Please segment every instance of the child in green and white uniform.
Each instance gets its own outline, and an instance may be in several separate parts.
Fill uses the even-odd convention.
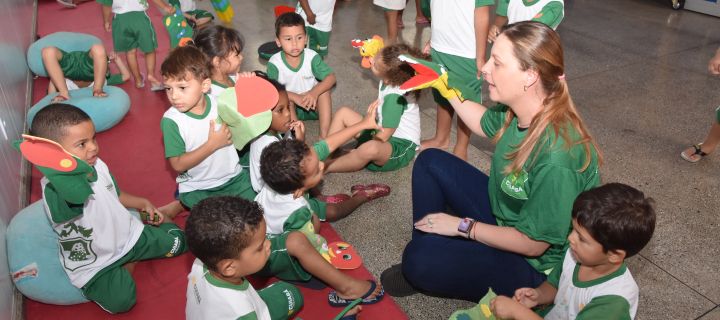
[[[101,4],[105,31],[112,31],[113,47],[116,52],[127,54],[128,63],[137,88],[144,88],[144,77],[139,71],[136,54],[138,47],[143,54],[146,64],[147,78],[151,83],[153,91],[163,90],[162,84],[155,76],[155,63],[156,58],[155,51],[158,46],[155,30],[146,11],[148,7],[148,0],[95,0]],[[164,14],[171,14],[175,12],[174,8],[161,0],[153,0]]]
[[[66,150],[74,155],[78,164],[73,173],[58,173],[48,168],[41,169],[45,175],[41,181],[44,205],[53,228],[58,235],[61,263],[72,284],[82,290],[84,296],[110,313],[127,312],[135,303],[135,284],[129,271],[123,267],[127,263],[148,259],[177,256],[185,251],[185,235],[174,223],[163,223],[164,217],[148,200],[121,191],[105,163],[97,157],[98,146],[94,139],[95,133],[94,126],[88,115],[74,106],[63,104],[52,104],[39,112],[33,120],[31,134],[58,142]],[[139,218],[131,214],[126,207],[138,209],[150,213],[157,226],[144,225]]]
[[[195,0],[169,0],[169,4],[180,9],[184,14],[185,18],[192,22],[195,28],[199,29],[204,27],[207,23],[211,22],[215,17],[209,12],[201,9],[197,9],[197,6]]]
[[[618,183],[611,183],[581,193],[574,202],[572,212],[573,230],[568,237],[570,247],[566,251],[563,258],[552,270],[546,281],[536,288],[520,288],[515,291],[514,298],[498,297],[489,304],[496,317],[504,319],[547,319],[557,320],[564,319],[588,320],[593,319],[634,319],[638,309],[639,289],[624,260],[638,253],[650,240],[654,231],[656,218],[653,206],[654,201],[632,187]],[[539,314],[534,314],[531,308],[551,303],[549,308],[538,307]]]
[[[499,33],[501,28],[506,24],[511,24],[522,21],[536,21],[544,24],[555,30],[564,18],[564,0],[497,0],[496,17],[488,35],[489,42],[493,42]]]
[[[327,167],[327,172],[352,172],[366,168],[373,171],[393,171],[404,167],[411,163],[420,144],[420,117],[419,108],[416,102],[417,93],[406,94],[398,87],[403,83],[408,80],[414,75],[414,71],[409,66],[398,59],[398,55],[412,53],[417,56],[423,56],[418,51],[404,44],[396,44],[384,48],[370,60],[371,69],[374,75],[381,79],[378,86],[378,100],[377,123],[381,130],[366,130],[357,138],[359,144],[355,151],[346,154],[330,162]],[[351,108],[344,107],[337,111],[331,126],[331,133],[344,128],[346,124],[352,124],[362,120],[362,116]]]
[[[263,320],[278,319],[288,319],[303,306],[303,297],[297,288],[287,283],[277,282],[257,292],[245,277],[259,271],[268,260],[270,247],[265,237],[265,225],[262,208],[256,203],[236,197],[221,196],[205,199],[192,209],[192,213],[187,222],[188,245],[197,257],[188,276],[186,318],[190,320],[219,319],[259,319]]]
[[[161,68],[169,99],[173,106],[166,111],[161,121],[161,126],[165,148],[165,155],[171,165],[179,174],[176,180],[179,185],[179,199],[185,207],[191,208],[201,200],[208,197],[222,195],[233,195],[252,200],[255,196],[249,178],[249,172],[240,166],[238,155],[233,145],[229,144],[230,132],[226,125],[216,126],[211,131],[211,125],[218,117],[216,101],[206,94],[210,86],[209,71],[203,54],[196,48],[189,46],[174,49],[163,63]]]
[[[295,11],[305,19],[305,26],[308,39],[308,48],[314,50],[324,59],[328,54],[328,49],[330,34],[332,27],[332,22],[335,3],[335,0],[299,0]]]

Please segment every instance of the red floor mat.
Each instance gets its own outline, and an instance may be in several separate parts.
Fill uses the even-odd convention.
[[[158,206],[171,201],[175,188],[174,175],[163,156],[163,147],[159,125],[161,117],[168,106],[164,93],[150,93],[147,83],[145,89],[135,89],[131,81],[120,86],[130,95],[132,101],[131,108],[124,120],[111,130],[98,134],[97,138],[100,148],[100,156],[110,167],[122,190],[148,198]],[[133,273],[137,286],[137,305],[129,312],[118,315],[110,315],[92,303],[70,306],[49,305],[25,299],[25,316],[27,320],[46,319],[184,319],[186,278],[194,258],[189,253],[175,258],[140,262]],[[103,30],[100,6],[94,2],[83,3],[76,9],[64,9],[54,1],[38,1],[38,35],[44,35],[59,31],[83,32],[99,36],[104,42],[108,50],[112,49],[111,35]],[[298,317],[305,319],[331,319],[342,309],[330,307],[327,302],[328,289],[317,291],[301,288],[306,303]],[[380,304],[365,306],[360,318],[367,319],[406,319],[405,315],[390,297],[386,296]],[[148,12],[157,31],[160,46],[158,50],[158,77],[160,63],[169,50],[167,35],[160,23],[160,14],[153,6]],[[45,95],[48,80],[41,77],[34,82],[34,102]],[[33,201],[40,199],[39,172],[34,169],[31,191]],[[338,234],[326,223],[320,233],[330,241],[340,240]],[[358,278],[372,278],[370,274],[364,267],[347,273]],[[184,218],[180,217],[175,221],[184,227]],[[140,59],[141,70],[144,70],[144,61]],[[257,284],[267,282],[259,278]]]

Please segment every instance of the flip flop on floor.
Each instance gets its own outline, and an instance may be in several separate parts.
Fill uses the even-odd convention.
[[[371,298],[369,297],[373,294],[377,287],[377,283],[373,280],[367,280],[371,285],[369,290],[362,296],[360,304],[364,305],[368,305],[377,303],[381,301],[384,296],[384,289],[381,288],[380,292],[375,296]],[[328,300],[329,304],[333,307],[344,307],[350,305],[356,299],[349,300],[339,297],[337,291],[332,290],[328,295]]]
[[[685,160],[692,163],[695,163],[699,161],[708,154],[702,151],[701,146],[702,148],[702,143],[698,143],[700,144],[695,144],[690,147],[693,147],[695,152],[689,155],[685,153],[685,151],[681,152],[681,157]],[[696,155],[700,156],[698,158],[694,158],[692,157]]]
[[[160,91],[166,90],[163,84],[161,83],[157,83],[159,84],[152,84],[151,89],[151,91],[155,92]]]
[[[383,197],[387,196],[391,193],[391,189],[388,185],[382,184],[371,184],[367,185],[355,185],[351,187],[351,191],[353,196],[359,194],[364,194],[368,196],[368,200],[372,200]]]
[[[349,315],[347,315],[348,312],[354,308],[363,301],[359,298],[354,300],[339,313],[333,320],[356,320],[359,312]]]

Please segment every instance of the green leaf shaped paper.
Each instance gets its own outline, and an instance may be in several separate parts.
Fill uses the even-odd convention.
[[[495,320],[497,319],[492,313],[489,306],[491,301],[497,296],[490,287],[488,293],[481,299],[477,305],[473,307],[473,308],[455,311],[450,317],[449,320]]]
[[[259,77],[240,77],[236,79],[235,87],[229,88],[222,92],[218,98],[218,123],[225,123],[231,132],[233,144],[238,150],[242,150],[248,142],[266,131],[269,127],[272,120],[272,115],[271,111],[275,106],[279,99],[279,94],[273,85],[267,81]]]

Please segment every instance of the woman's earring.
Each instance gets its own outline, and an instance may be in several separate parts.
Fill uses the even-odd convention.
[[[523,88],[524,91],[526,92],[528,88],[528,86],[524,85]]]

